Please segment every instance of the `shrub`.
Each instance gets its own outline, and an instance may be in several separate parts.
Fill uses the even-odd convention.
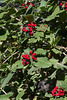
[[[0,99],[7,100],[55,100],[62,100],[60,99],[66,100],[67,98],[67,3],[66,1],[56,0],[35,0],[31,1],[23,0],[3,0],[5,1],[0,1],[0,47]]]

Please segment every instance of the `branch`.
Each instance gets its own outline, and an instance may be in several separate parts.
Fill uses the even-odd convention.
[[[1,88],[0,88],[2,92],[6,95],[8,94]]]
[[[2,65],[6,62],[13,56],[19,52],[18,50],[17,52],[16,52],[7,58],[2,64]]]

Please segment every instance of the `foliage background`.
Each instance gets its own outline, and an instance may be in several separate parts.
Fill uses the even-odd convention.
[[[0,1],[2,3],[0,7],[0,100],[46,100],[67,100],[67,12],[65,9],[61,10],[60,9],[57,0],[35,0],[31,1],[31,0],[29,1],[35,5],[33,7],[30,5],[27,10],[23,7],[21,7],[22,4],[26,4],[27,2],[27,0],[3,0],[5,1]],[[25,54],[29,54],[29,53],[31,50],[36,53],[37,60],[36,62],[31,60],[31,62],[29,65],[23,66],[22,61],[22,55]],[[32,22],[36,24],[37,24],[36,29],[36,30],[33,35],[33,36],[23,34],[23,30],[22,30],[24,26]],[[62,97],[56,97],[54,98],[51,93],[51,90],[53,90],[55,86],[61,87],[66,91],[64,96]],[[62,2],[65,4],[65,1]]]

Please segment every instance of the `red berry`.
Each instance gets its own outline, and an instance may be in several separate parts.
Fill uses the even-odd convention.
[[[25,6],[25,4],[21,4],[23,5],[21,7]]]
[[[55,96],[59,96],[59,94],[55,94]]]
[[[24,62],[27,60],[23,59],[23,63]]]
[[[30,5],[32,3],[28,2],[27,1],[27,5]]]
[[[64,3],[60,3],[60,6],[64,5],[62,4]]]
[[[36,27],[36,24],[32,25]]]
[[[27,6],[24,8],[27,9],[29,7]]]
[[[58,86],[56,86],[55,89],[58,89]]]
[[[67,5],[65,5],[65,8],[67,8]]]
[[[22,62],[23,65],[26,65],[24,64],[26,63]]]
[[[21,56],[24,57],[24,55]]]
[[[33,23],[33,22],[31,22],[31,26],[35,25]]]
[[[26,32],[28,32],[27,28],[25,31]]]
[[[63,94],[65,91],[66,90],[63,90]]]
[[[31,54],[34,52],[30,51],[30,55]]]
[[[34,56],[37,54],[35,53],[31,54]]]
[[[33,35],[33,32],[30,32],[30,35]]]
[[[67,2],[64,4],[67,5]]]
[[[34,58],[35,62],[37,59],[38,58]]]
[[[27,56],[27,54],[24,55]]]
[[[36,57],[32,56],[32,60],[33,59]]]
[[[29,62],[26,62],[26,64],[29,64]]]
[[[32,32],[32,29],[30,29],[30,32]]]
[[[31,58],[28,57],[27,59],[29,60]]]
[[[27,30],[23,29],[24,32]]]
[[[29,28],[31,25],[32,24],[28,24]]]
[[[26,27],[23,27],[24,30]]]
[[[67,7],[66,10],[67,12]]]
[[[30,27],[30,31],[33,31],[33,29],[34,28]]]
[[[33,4],[30,5],[33,6]]]

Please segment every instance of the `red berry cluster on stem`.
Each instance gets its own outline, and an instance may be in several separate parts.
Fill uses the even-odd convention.
[[[23,27],[23,32],[30,33],[28,34],[33,35],[33,31],[35,30],[36,24],[32,24],[34,23],[32,21],[31,24],[28,24],[27,27]],[[27,29],[26,30],[26,28],[27,28]]]
[[[20,7],[25,7],[25,9],[27,9],[29,5],[34,6],[31,2],[27,2],[26,6],[25,4],[21,4],[23,5]]]
[[[61,86],[60,89],[57,85],[51,92],[53,96],[64,96],[65,90],[62,90]]]
[[[23,60],[22,64],[25,65],[29,64],[29,62],[30,58],[28,54],[24,54],[26,55],[22,55],[23,59]]]
[[[59,1],[59,7],[62,11],[63,8],[66,9],[67,12],[67,2],[66,2],[64,7],[62,7],[63,5],[62,1]]]
[[[67,10],[67,3],[66,1],[65,6],[66,12]]]
[[[38,59],[34,56],[36,56],[36,53],[34,53],[31,51],[30,50],[30,54],[32,54],[32,59],[36,61]]]

